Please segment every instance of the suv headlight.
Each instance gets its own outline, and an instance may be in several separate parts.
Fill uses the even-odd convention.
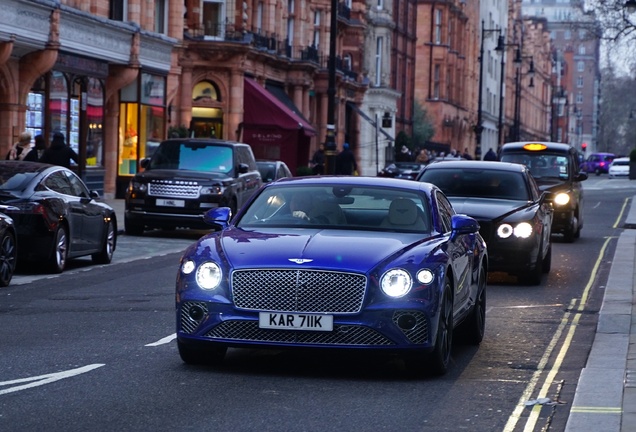
[[[200,193],[202,195],[220,195],[222,194],[224,189],[220,186],[216,185],[214,186],[210,186],[202,187]]]
[[[503,239],[508,238],[514,234],[516,238],[529,238],[531,235],[533,230],[531,224],[527,222],[522,222],[514,226],[507,224],[501,224],[497,229],[497,236]]]
[[[222,273],[221,269],[217,263],[207,261],[201,264],[196,271],[196,281],[200,288],[207,290],[212,290],[218,287],[221,281],[222,277]]]
[[[381,277],[380,286],[383,292],[390,297],[397,298],[404,296],[409,292],[412,286],[412,279],[409,273],[402,269],[393,269],[388,271]]]
[[[554,199],[554,203],[561,206],[564,205],[568,204],[570,200],[570,198],[569,194],[561,192],[556,195]]]
[[[144,183],[135,180],[131,180],[129,186],[130,192],[146,193],[147,189],[147,185]]]

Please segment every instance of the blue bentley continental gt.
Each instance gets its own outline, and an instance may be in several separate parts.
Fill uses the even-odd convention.
[[[284,179],[265,185],[234,217],[228,208],[209,209],[204,218],[218,229],[203,237],[185,251],[180,263],[176,285],[176,315],[178,348],[182,360],[189,364],[220,364],[228,347],[275,348],[289,347],[327,349],[372,350],[401,355],[409,370],[421,374],[442,375],[448,370],[454,334],[470,344],[479,344],[484,336],[488,261],[486,247],[475,218],[457,214],[441,190],[432,184],[392,178],[323,176]]]

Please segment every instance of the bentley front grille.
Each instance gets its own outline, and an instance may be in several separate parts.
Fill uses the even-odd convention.
[[[219,324],[204,336],[214,339],[232,340],[237,342],[246,341],[315,345],[343,345],[366,346],[387,346],[394,345],[393,342],[371,328],[354,325],[335,325],[332,332],[314,331],[306,331],[263,329],[259,328],[257,321],[240,321],[230,320]]]
[[[148,195],[155,197],[166,197],[190,199],[199,199],[201,187],[196,182],[178,181],[153,181],[148,184]]]
[[[181,329],[185,334],[190,334],[194,333],[199,324],[208,313],[208,307],[206,302],[196,302],[186,302],[181,306],[180,321]]]
[[[280,270],[240,270],[232,273],[232,293],[235,306],[244,310],[309,313],[350,314],[357,313],[361,310],[366,288],[366,276],[357,274],[309,270],[278,269]]]

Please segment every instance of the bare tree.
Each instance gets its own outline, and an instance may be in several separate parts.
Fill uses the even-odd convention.
[[[631,13],[625,6],[626,0],[588,0],[588,7],[594,11],[601,23],[603,31],[602,38],[609,41],[630,40],[636,39],[636,13]]]

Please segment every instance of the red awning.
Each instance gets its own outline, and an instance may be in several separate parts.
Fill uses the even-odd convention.
[[[243,120],[244,126],[265,126],[269,128],[277,128],[285,130],[298,130],[303,132],[305,136],[311,137],[316,135],[316,131],[308,122],[288,108],[287,106],[267,90],[250,78],[245,78],[244,91],[244,116]]]

